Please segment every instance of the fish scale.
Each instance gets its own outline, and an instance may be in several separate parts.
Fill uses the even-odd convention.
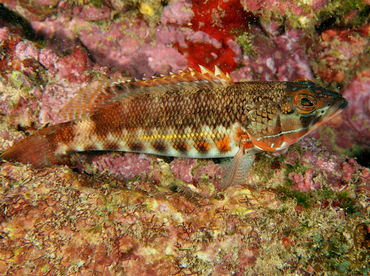
[[[26,138],[3,153],[0,157],[5,160],[29,163],[38,168],[63,163],[70,154],[74,152],[108,150],[145,153],[176,157],[205,158],[235,157],[221,186],[225,188],[233,184],[243,182],[256,154],[263,151],[274,151],[284,149],[323,124],[342,111],[348,102],[339,94],[320,87],[309,81],[283,82],[233,82],[229,76],[217,69],[213,72],[201,67],[201,72],[191,69],[187,72],[145,80],[113,80],[93,83],[81,92],[58,113],[66,122],[44,129]]]

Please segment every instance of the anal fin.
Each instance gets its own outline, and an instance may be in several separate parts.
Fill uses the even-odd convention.
[[[224,189],[232,185],[244,184],[246,178],[250,169],[251,168],[255,158],[255,155],[251,155],[246,152],[245,147],[248,143],[246,140],[242,140],[238,151],[234,157],[231,162],[227,167],[227,172],[225,176],[221,180],[221,184],[219,188]]]

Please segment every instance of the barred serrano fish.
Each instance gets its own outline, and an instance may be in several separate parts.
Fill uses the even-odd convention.
[[[229,75],[223,73],[217,66],[214,73],[200,66],[201,72],[191,69],[187,72],[143,80],[107,81],[94,83],[82,91],[60,111],[60,115],[66,122],[43,129],[26,138],[4,152],[0,157],[5,160],[27,163],[39,168],[60,163],[72,152],[107,150],[133,152],[179,157],[198,158],[211,158],[234,157],[221,186],[226,187],[234,183],[243,182],[256,154],[265,151],[274,152],[288,147],[338,114],[346,107],[348,102],[339,94],[318,86],[311,81],[279,82],[233,82]]]

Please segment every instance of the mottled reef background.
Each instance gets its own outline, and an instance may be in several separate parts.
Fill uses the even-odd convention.
[[[0,152],[48,123],[58,123],[57,112],[69,99],[90,82],[109,78],[146,77],[184,70],[188,66],[195,68],[200,64],[210,69],[217,65],[236,80],[282,80],[309,79],[343,94],[349,100],[349,107],[327,125],[281,154],[263,154],[258,156],[245,185],[231,187],[219,193],[216,188],[223,172],[218,160],[167,159],[146,155],[115,153],[73,155],[73,166],[48,168],[37,171],[25,165],[0,163],[0,274],[5,275],[325,275],[370,275],[370,39],[370,0],[344,0],[262,0],[171,0],[127,0],[60,1],[52,0],[2,0],[0,7]]]

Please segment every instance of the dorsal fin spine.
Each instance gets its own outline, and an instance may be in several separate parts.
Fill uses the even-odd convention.
[[[59,114],[62,118],[61,122],[76,120],[90,115],[100,108],[113,102],[142,95],[150,95],[148,94],[159,95],[165,92],[174,92],[182,89],[193,90],[198,88],[202,89],[228,85],[233,82],[229,75],[224,73],[216,66],[214,73],[203,66],[199,66],[201,71],[200,72],[192,68],[188,68],[188,71],[182,71],[178,73],[171,73],[167,76],[138,79],[131,79],[97,82],[92,83],[75,96],[70,102],[59,111]]]

